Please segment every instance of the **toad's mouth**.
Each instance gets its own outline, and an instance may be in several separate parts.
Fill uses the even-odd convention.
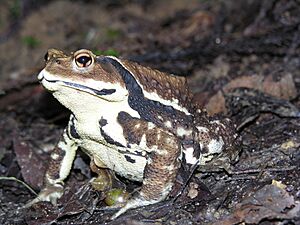
[[[103,89],[99,90],[80,84],[67,81],[51,79],[46,78],[43,74],[42,71],[38,76],[38,78],[39,82],[43,84],[43,82],[51,83],[61,85],[75,89],[85,92],[95,95],[100,96],[106,95],[110,95],[116,92],[116,89]]]
[[[76,89],[93,94],[100,96],[106,95],[110,95],[116,92],[116,90],[114,89],[103,89],[99,90],[83,85],[71,82],[58,80],[50,80],[44,77],[43,77],[41,81],[40,79],[40,83],[43,79],[46,81],[50,83],[57,83],[61,85],[62,85]]]

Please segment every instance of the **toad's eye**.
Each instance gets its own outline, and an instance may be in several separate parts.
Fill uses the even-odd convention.
[[[86,67],[87,67],[92,64],[93,59],[92,58],[89,54],[85,53],[80,53],[82,54],[78,54],[75,58],[75,62],[77,66],[81,68]]]

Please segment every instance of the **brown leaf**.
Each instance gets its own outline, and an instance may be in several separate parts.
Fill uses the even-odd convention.
[[[218,93],[211,97],[209,101],[206,105],[205,108],[207,111],[209,115],[213,115],[221,112],[226,113],[225,99],[223,93],[220,91],[218,91]]]
[[[205,107],[210,115],[212,115],[223,112],[226,112],[225,102],[223,94],[227,93],[236,88],[244,87],[245,88],[251,88],[281,99],[289,100],[293,99],[297,96],[297,92],[295,84],[292,75],[288,73],[282,77],[279,81],[274,80],[272,75],[265,77],[257,75],[249,76],[245,76],[239,77],[231,81],[223,87],[223,92],[220,91],[211,97]]]
[[[202,11],[198,11],[192,15],[186,22],[185,20],[184,28],[181,32],[187,37],[198,34],[203,32],[207,32],[214,22],[214,18],[213,15],[209,14],[208,12]]]
[[[257,224],[263,220],[286,219],[290,219],[296,217],[300,212],[300,203],[294,200],[294,197],[288,194],[285,190],[278,187],[274,185],[266,185],[251,196],[245,199],[239,204],[236,207],[232,215],[229,216],[224,219],[214,223],[214,225],[223,224],[225,225],[234,224],[245,222],[246,223]]]
[[[29,184],[32,188],[36,189],[40,189],[42,187],[43,177],[45,173],[46,169],[46,165],[43,161],[27,143],[18,136],[20,135],[15,135],[13,142],[13,145],[16,156],[17,161],[21,169],[21,172],[25,182]]]

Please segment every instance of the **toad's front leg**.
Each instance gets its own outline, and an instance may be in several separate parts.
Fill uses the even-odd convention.
[[[152,139],[150,144],[153,150],[149,155],[147,159],[147,163],[144,172],[144,177],[141,189],[133,194],[133,195],[128,201],[117,213],[112,216],[112,220],[116,218],[125,212],[129,209],[135,208],[152,204],[157,203],[165,199],[168,195],[171,190],[174,183],[175,178],[180,165],[180,145],[178,139],[173,135],[158,128],[156,128],[146,134],[146,136]]]
[[[64,132],[60,140],[55,148],[51,154],[50,159],[49,166],[47,170],[45,175],[44,186],[43,188],[36,198],[31,201],[24,206],[29,207],[34,204],[41,201],[49,201],[53,204],[56,204],[57,200],[62,196],[63,192],[63,181],[69,174],[75,157],[76,151],[78,147],[75,140],[72,136],[72,132],[70,122],[68,128],[64,130]]]

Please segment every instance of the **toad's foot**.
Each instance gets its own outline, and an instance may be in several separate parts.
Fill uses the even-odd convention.
[[[136,208],[153,204],[159,202],[158,200],[147,200],[140,195],[135,195],[126,202],[128,203],[122,204],[116,204],[118,205],[108,207],[108,208],[113,209],[119,209],[111,218],[111,220],[113,220],[115,219],[126,212],[127,210]]]
[[[36,198],[29,202],[24,206],[24,208],[28,208],[32,206],[34,204],[42,201],[46,201],[50,202],[54,205],[58,204],[57,203],[57,199],[59,199],[63,194],[63,186],[59,184],[55,184],[55,185],[48,186],[43,189],[42,190],[38,195]]]

